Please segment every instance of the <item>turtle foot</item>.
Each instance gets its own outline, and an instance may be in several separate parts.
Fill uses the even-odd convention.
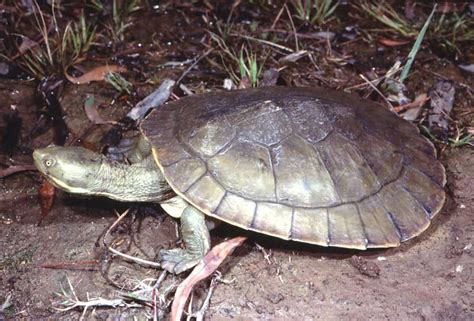
[[[197,265],[202,258],[202,256],[200,255],[191,254],[187,251],[179,248],[167,250],[161,250],[159,254],[162,268],[166,270],[171,273],[179,274]]]

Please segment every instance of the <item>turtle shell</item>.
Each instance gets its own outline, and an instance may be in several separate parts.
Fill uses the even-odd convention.
[[[142,123],[141,130],[153,147],[153,154],[166,179],[175,192],[206,214],[242,228],[286,239],[321,245],[361,249],[396,246],[424,231],[436,213],[440,211],[444,201],[445,170],[437,158],[433,144],[420,134],[415,126],[377,104],[326,89],[273,87],[212,93],[188,97],[168,103],[151,113]]]

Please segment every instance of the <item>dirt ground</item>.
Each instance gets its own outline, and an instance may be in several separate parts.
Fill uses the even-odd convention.
[[[207,320],[474,320],[474,150],[468,145],[461,147],[444,147],[439,157],[447,169],[447,202],[426,232],[396,248],[361,251],[327,248],[283,241],[245,231],[223,224],[211,233],[214,245],[231,236],[245,235],[249,238],[219,269],[220,275],[201,283],[195,292],[193,310],[197,311],[212,287],[210,301],[204,317]],[[156,206],[127,204],[101,199],[80,198],[58,191],[52,210],[38,227],[42,212],[38,200],[39,173],[30,170],[0,179],[0,320],[78,320],[84,311],[80,308],[57,311],[68,306],[61,293],[71,294],[70,282],[78,299],[83,302],[98,298],[113,299],[138,289],[140,281],[159,278],[161,270],[129,262],[108,252],[105,245],[111,245],[123,252],[151,261],[156,260],[159,248],[172,245],[177,239],[176,222]],[[328,52],[319,49],[325,42],[311,43],[306,48],[314,53],[320,69],[313,70],[313,61],[305,60],[281,70],[278,83],[291,86],[312,85],[346,88],[362,82],[357,74],[363,70],[388,69],[399,55],[406,56],[409,46],[402,49],[386,48],[380,53],[379,46],[351,40],[347,43],[334,45],[333,50],[352,54],[357,64],[332,65],[336,58],[335,54],[326,60]],[[182,61],[203,51],[197,42],[206,33],[201,11],[189,13],[190,7],[184,4],[178,11],[166,10],[157,14],[161,19],[137,22],[150,24],[143,28],[135,28],[132,39],[148,39],[165,44],[156,49],[155,55],[133,60],[134,72],[139,69],[142,77],[175,78],[184,70],[160,68],[148,74],[150,65],[171,61]],[[12,79],[0,79],[0,115],[11,114],[13,105],[23,123],[20,145],[11,156],[0,151],[0,164],[31,164],[31,150],[51,143],[54,134],[51,128],[30,141],[26,139],[38,121],[38,97],[35,82]],[[458,122],[472,126],[472,98],[461,88],[472,88],[472,74],[461,73],[452,61],[425,49],[417,61],[417,71],[408,85],[411,92],[426,92],[438,79],[448,79],[458,84],[452,117]],[[66,124],[75,140],[88,129],[87,143],[97,143],[110,126],[93,126],[83,111],[84,98],[92,92],[98,102],[109,102],[116,93],[111,86],[90,84],[81,86],[66,85],[60,97]],[[127,306],[89,308],[82,316],[88,320],[145,320],[152,314],[151,307]],[[223,70],[216,71],[213,64],[208,61],[188,76],[186,84],[197,92],[222,85]],[[108,120],[121,119],[131,107],[119,100],[115,105],[98,109],[101,116]],[[128,208],[132,211],[109,236],[105,234],[109,226]],[[139,97],[144,98],[156,85],[143,83],[137,89]],[[184,278],[167,275],[161,289],[175,285]],[[169,303],[172,291],[155,294]],[[240,14],[246,19],[256,19],[257,13],[247,16],[245,7]],[[178,17],[186,17],[179,25],[171,23]],[[278,64],[277,59],[269,58],[268,67]],[[0,118],[0,129],[6,126],[6,118]],[[138,83],[144,79],[135,76],[132,80]]]

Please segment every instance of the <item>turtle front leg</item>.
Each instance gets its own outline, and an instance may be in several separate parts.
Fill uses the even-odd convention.
[[[161,250],[159,254],[162,268],[172,273],[178,274],[191,268],[198,264],[199,262],[210,249],[210,236],[208,228],[206,224],[205,216],[202,212],[190,205],[183,211],[181,218],[181,232],[183,241],[185,245],[185,249],[178,248],[167,250]]]
[[[123,162],[126,159],[132,164],[141,162],[144,159],[151,156],[151,145],[141,134],[137,134],[132,137],[122,138],[117,146],[109,146],[107,149],[107,157],[108,157],[114,160]]]

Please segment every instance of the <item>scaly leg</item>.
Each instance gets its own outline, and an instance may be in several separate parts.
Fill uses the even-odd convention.
[[[205,216],[202,212],[190,205],[183,211],[181,218],[181,232],[184,244],[185,244],[185,249],[176,248],[174,249],[160,251],[160,260],[163,268],[172,273],[178,274],[195,266],[206,254],[210,248],[210,236],[208,228],[206,224]]]

